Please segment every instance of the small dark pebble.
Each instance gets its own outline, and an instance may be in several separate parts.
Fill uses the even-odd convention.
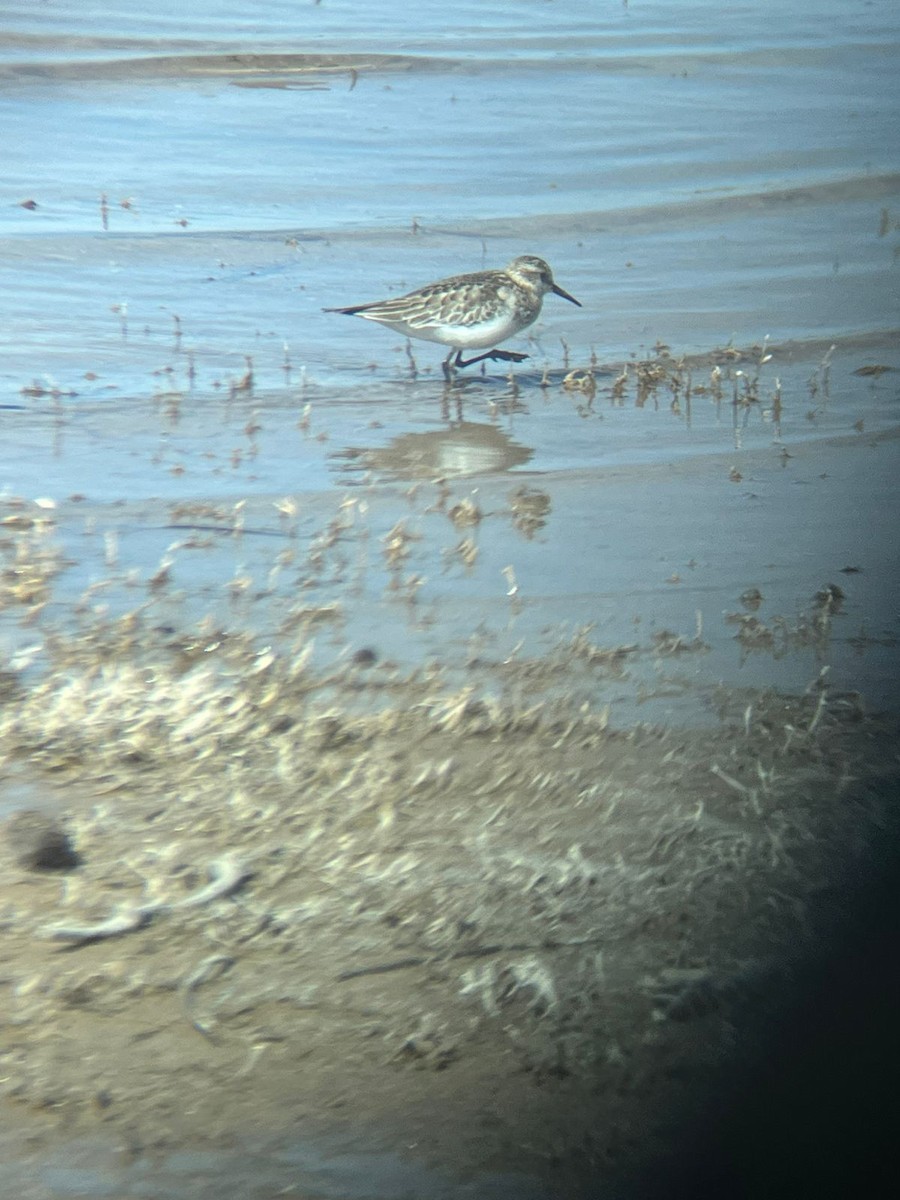
[[[58,821],[48,815],[35,810],[26,810],[16,814],[4,823],[2,832],[19,865],[28,870],[72,870],[80,864],[80,859],[68,835]]]
[[[369,667],[374,665],[377,661],[377,653],[371,648],[365,647],[356,651],[353,655],[351,660],[354,665],[362,667]]]

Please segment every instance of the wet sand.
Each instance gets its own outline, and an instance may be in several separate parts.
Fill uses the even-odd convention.
[[[0,726],[6,777],[20,800],[61,817],[82,864],[74,871],[23,871],[4,846],[4,1088],[14,1128],[30,1112],[33,1153],[74,1142],[107,1147],[86,1170],[92,1186],[128,1188],[156,1161],[160,1196],[176,1185],[170,1156],[216,1149],[217,1195],[258,1194],[224,1179],[232,1153],[255,1151],[266,1164],[262,1192],[280,1179],[302,1195],[394,1195],[374,1160],[365,1182],[341,1183],[344,1155],[388,1152],[439,1172],[447,1195],[577,1195],[595,1186],[630,1188],[634,1176],[684,1155],[719,1104],[729,1103],[762,1038],[783,1022],[810,966],[830,952],[837,927],[853,918],[858,882],[877,864],[897,785],[896,726],[866,716],[858,699],[816,691],[806,698],[722,691],[721,724],[698,732],[610,728],[606,715],[560,701],[509,706],[472,688],[447,692],[435,670],[406,678],[362,661],[323,681],[294,658],[263,653],[246,643],[182,646],[133,624],[60,646],[60,669],[24,693],[10,683]],[[229,896],[189,905],[224,854],[239,866]],[[143,907],[146,917],[107,937],[109,915]],[[326,1153],[321,1191],[303,1155],[310,1142]],[[357,715],[361,692],[378,698],[378,715]],[[34,1180],[24,1196],[56,1194]],[[532,685],[542,663],[522,668]]]
[[[893,839],[897,720],[875,716],[863,695],[835,684],[847,606],[865,612],[893,575],[851,531],[859,510],[832,511],[827,544],[855,538],[856,562],[789,620],[772,616],[761,588],[733,596],[733,609],[693,630],[630,622],[630,641],[604,641],[593,628],[537,632],[548,607],[529,596],[528,548],[546,554],[553,510],[628,508],[628,493],[679,495],[700,521],[691,489],[709,475],[731,489],[727,458],[712,457],[697,480],[697,464],[544,481],[545,491],[494,507],[490,475],[476,494],[424,493],[420,509],[455,537],[478,526],[506,537],[522,592],[462,605],[454,584],[413,599],[445,551],[430,529],[399,523],[397,485],[367,483],[367,525],[346,501],[292,544],[289,579],[264,589],[238,576],[217,616],[206,578],[221,579],[217,543],[260,543],[266,563],[279,525],[257,508],[234,510],[123,511],[108,577],[72,603],[70,546],[108,547],[107,513],[8,503],[3,515],[4,603],[24,637],[3,681],[0,745],[7,808],[0,910],[4,924],[4,1088],[13,1148],[9,1171],[35,1199],[57,1195],[53,1162],[76,1155],[85,1196],[112,1187],[127,1195],[152,1173],[151,1195],[248,1196],[286,1187],[305,1197],[428,1195],[643,1195],[715,1152],[737,1170],[747,1147],[726,1154],[718,1116],[743,1101],[769,1041],[806,999],[810,972],[841,982],[836,946],[858,919],[860,880],[876,875]],[[884,435],[809,444],[795,470],[803,485],[784,532],[789,546],[814,529],[830,485],[846,498],[848,480],[873,497],[883,463],[889,506],[897,439]],[[17,860],[9,822],[24,809],[61,821],[80,862],[66,871],[33,871]],[[170,516],[159,532],[186,547],[139,574],[121,569],[130,534]],[[741,680],[740,660],[807,670],[808,688],[793,696]],[[857,669],[892,671],[897,642],[873,635],[856,643]],[[740,460],[759,497],[780,486],[764,450]],[[387,653],[389,627],[419,631],[433,654]],[[731,526],[747,569],[755,504]],[[633,612],[662,613],[656,590],[641,602],[623,581]],[[209,569],[184,571],[184,554],[212,554]],[[782,554],[773,529],[765,554]],[[715,682],[731,653],[730,680]]]

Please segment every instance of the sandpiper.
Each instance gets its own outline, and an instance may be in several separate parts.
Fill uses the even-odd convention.
[[[468,366],[484,360],[521,362],[529,355],[495,348],[469,359],[463,359],[461,351],[493,346],[530,326],[540,314],[544,294],[552,292],[580,307],[580,302],[555,283],[549,265],[537,256],[525,255],[516,258],[503,270],[489,270],[449,277],[399,297],[377,302],[323,310],[362,317],[393,329],[407,336],[451,346],[450,352],[442,364],[445,377],[451,379],[455,368]]]

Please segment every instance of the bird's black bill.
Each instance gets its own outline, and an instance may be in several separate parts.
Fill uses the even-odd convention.
[[[581,308],[581,303],[563,289],[554,283],[551,288],[554,293]]]

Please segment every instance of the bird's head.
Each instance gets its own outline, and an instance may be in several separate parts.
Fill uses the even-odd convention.
[[[513,260],[506,269],[507,274],[524,287],[535,290],[541,297],[549,291],[580,307],[580,302],[555,283],[550,267],[542,258],[530,255],[523,255]]]

